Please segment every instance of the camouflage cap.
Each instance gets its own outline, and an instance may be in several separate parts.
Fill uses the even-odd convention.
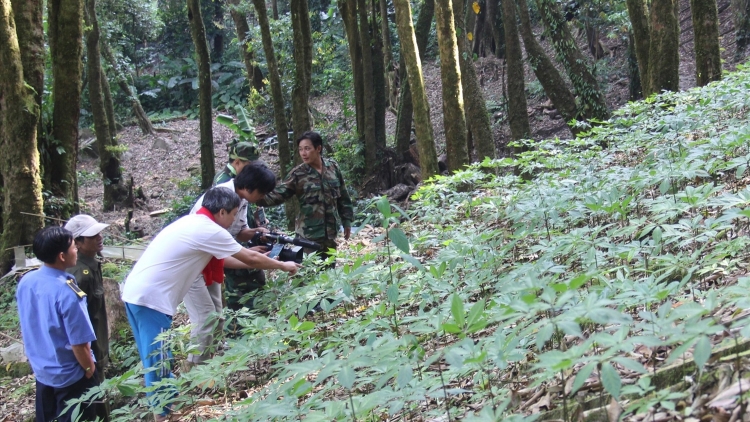
[[[243,161],[254,161],[259,158],[259,154],[258,150],[254,144],[247,142],[238,142],[232,145],[230,149],[229,156],[230,160],[239,159]]]

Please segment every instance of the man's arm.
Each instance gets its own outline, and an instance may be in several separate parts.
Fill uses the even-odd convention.
[[[243,265],[238,268],[242,269],[246,268],[259,269],[279,269],[287,272],[291,275],[294,275],[301,266],[293,262],[284,262],[270,258],[264,254],[250,250],[251,249],[243,248],[240,251],[230,257],[235,259],[226,258],[224,263],[226,268],[237,268],[237,260]]]
[[[85,344],[73,345],[71,347],[73,352],[76,359],[81,366],[85,372],[85,376],[87,379],[92,377],[94,373],[95,369],[95,362],[92,356],[91,348],[90,347],[90,343],[83,343]]]
[[[254,237],[257,232],[266,233],[270,231],[264,227],[259,227],[257,228],[245,228],[236,235],[235,238],[238,242],[246,242],[250,240]]]
[[[290,172],[286,179],[276,185],[274,191],[267,193],[264,198],[254,204],[260,206],[274,206],[282,204],[292,197],[296,194],[296,179],[293,172]]]

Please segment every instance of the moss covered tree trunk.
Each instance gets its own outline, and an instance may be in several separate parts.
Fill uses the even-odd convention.
[[[359,33],[362,56],[364,117],[363,121],[364,123],[365,171],[368,176],[375,174],[378,168],[377,155],[377,142],[375,124],[375,104],[373,59],[371,45],[371,39],[366,0],[357,0],[357,13],[359,25]]]
[[[397,30],[401,43],[402,54],[404,58],[407,76],[411,90],[411,95],[415,128],[417,137],[417,148],[419,153],[422,179],[426,180],[438,173],[438,164],[430,115],[429,105],[425,90],[418,45],[412,20],[411,6],[408,0],[394,0],[396,15]]]
[[[414,109],[412,99],[412,94],[407,73],[407,65],[404,60],[404,56],[402,53],[399,74],[401,85],[401,89],[399,93],[397,122],[396,131],[396,149],[399,156],[403,157],[409,152]],[[418,48],[418,57],[423,57],[429,37],[431,24],[434,14],[434,0],[425,0],[423,3],[418,15],[416,25],[410,25],[411,29],[415,36]],[[409,13],[411,16],[411,11],[409,8]]]
[[[750,0],[732,0],[731,3],[734,17],[735,33],[735,50],[734,61],[739,62],[743,58],[745,50],[750,42]]]
[[[488,0],[486,7],[487,25],[489,28],[494,43],[493,52],[496,57],[504,57],[505,48],[504,47],[504,30],[502,26],[502,20],[500,10],[501,10],[497,0]]]
[[[378,151],[383,151],[386,147],[386,133],[385,116],[387,108],[387,91],[383,38],[380,32],[381,27],[378,23],[378,17],[379,13],[378,0],[371,0],[370,21],[369,27],[372,50],[373,91],[374,95],[373,99],[375,115],[374,116],[374,123],[376,146],[376,157],[379,157]]]
[[[648,85],[649,79],[649,51],[651,38],[647,10],[643,0],[626,0],[627,6],[632,28],[633,49],[634,49],[640,76],[640,81],[643,95],[648,96],[652,92]]]
[[[306,0],[291,0],[291,13],[294,36],[294,47],[295,77],[292,92],[292,123],[295,140],[299,138],[303,133],[311,129],[309,113],[309,95],[312,59],[312,39],[308,7]],[[295,153],[295,161],[298,159]]]
[[[648,72],[648,94],[644,91],[646,97],[652,93],[658,93],[663,90],[674,91],[679,91],[679,24],[674,12],[676,0],[653,0],[650,12],[650,38]]]
[[[475,15],[472,9],[465,10],[463,0],[452,0],[456,17],[455,21],[458,31],[457,41],[458,45],[462,87],[464,94],[465,101],[466,123],[471,134],[471,138],[475,147],[476,159],[481,162],[487,157],[493,160],[496,156],[494,139],[485,100],[476,73],[473,60],[473,54],[471,54],[466,36],[467,32],[465,27],[466,19],[460,19],[468,13]],[[473,152],[467,143],[467,150],[470,158]]]
[[[199,116],[201,163],[201,186],[203,190],[212,187],[215,170],[212,125],[212,95],[210,57],[205,28],[200,7],[200,0],[188,0],[188,18],[190,25],[192,39],[195,46],[198,68],[199,90]]]
[[[387,93],[386,98],[388,107],[395,109],[397,105],[392,99],[391,94],[395,88],[392,84],[395,82],[391,75],[393,74],[394,68],[394,57],[392,51],[392,40],[388,16],[388,5],[387,0],[376,0],[379,8],[380,20],[380,31],[382,39],[383,53],[383,66],[386,77],[385,80],[385,92]]]
[[[584,119],[593,119],[605,120],[609,118],[609,113],[604,96],[599,88],[597,79],[589,67],[586,59],[577,46],[568,26],[567,22],[557,3],[552,0],[538,0],[537,4],[542,16],[542,20],[556,52],[558,60],[562,63],[573,85],[576,94],[579,98],[580,104],[579,114]]]
[[[4,273],[11,268],[13,255],[11,247],[32,244],[34,233],[45,224],[40,216],[43,210],[39,162],[39,154],[37,148],[37,129],[40,110],[30,84],[25,81],[22,58],[17,33],[28,33],[37,31],[42,28],[25,27],[18,32],[10,0],[0,0],[0,83],[0,174],[3,182],[2,231],[0,235],[0,272]],[[35,15],[39,9],[41,0],[29,0],[27,4],[35,11],[28,14],[21,13],[18,27],[41,24]],[[43,45],[27,46],[38,51],[43,50]],[[37,42],[41,41],[38,37],[34,37]],[[21,214],[24,212],[38,215]],[[34,72],[29,76],[34,77]]]
[[[435,16],[440,54],[442,96],[447,162],[448,170],[452,172],[460,169],[469,163],[467,147],[467,135],[463,94],[459,61],[459,53],[454,22],[454,14],[451,0],[436,0]]]
[[[77,174],[76,176],[78,130],[81,96],[82,66],[83,0],[48,0],[48,32],[53,78],[53,116],[52,131],[53,143],[48,146],[49,168],[44,171],[49,174],[52,193],[65,201],[59,210],[59,217],[66,218],[78,211]]]
[[[530,22],[528,5],[526,0],[517,0],[520,22],[520,30],[529,63],[531,68],[544,89],[546,94],[566,122],[570,121],[577,118],[577,109],[573,93],[569,90],[564,79],[545,52],[534,36]],[[575,129],[568,126],[574,134],[575,134]]]
[[[43,24],[43,0],[11,0],[17,35],[19,45],[24,47],[21,50],[21,59],[23,67],[24,79],[34,90],[35,101],[40,108],[42,104],[42,96],[44,88],[45,54]],[[37,146],[42,145],[43,135],[41,118],[39,117],[37,127]]]
[[[524,79],[523,61],[516,19],[516,7],[513,1],[503,0],[502,5],[503,25],[505,33],[506,61],[507,65],[508,111],[511,134],[513,140],[530,138],[531,132],[528,118]],[[526,148],[516,147],[514,152],[522,152]]]
[[[629,101],[635,101],[643,98],[643,91],[636,53],[635,46],[635,42],[632,29],[628,33],[628,40],[627,59],[628,65],[629,87]]]
[[[86,11],[85,15],[87,31],[86,37],[87,51],[87,70],[89,98],[93,116],[103,184],[103,210],[110,210],[127,198],[128,193],[122,182],[122,178],[119,154],[116,149],[117,144],[115,136],[116,132],[114,113],[107,104],[106,95],[109,91],[109,85],[102,70],[99,43],[100,35],[98,21],[96,15],[96,0],[86,0]]]
[[[247,48],[250,46],[249,33],[249,27],[246,16],[246,11],[240,7],[240,0],[228,0],[230,7],[230,13],[235,25],[237,35],[239,42],[240,51],[247,74],[249,84],[258,91],[264,90],[263,75],[259,67],[253,65],[254,60],[252,51]]]
[[[691,10],[694,33],[694,39],[696,66],[696,77],[697,85],[702,86],[721,79],[721,63],[719,39],[719,29],[718,14],[716,0],[690,0]]]

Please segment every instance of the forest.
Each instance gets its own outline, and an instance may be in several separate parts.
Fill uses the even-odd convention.
[[[703,0],[514,0],[308,0],[0,0],[0,276],[0,396],[7,398],[4,420],[33,421],[34,376],[27,365],[8,358],[21,338],[15,295],[36,232],[83,212],[109,224],[104,243],[123,252],[121,257],[103,256],[102,272],[115,288],[107,297],[114,321],[110,326],[110,362],[105,381],[84,396],[109,403],[113,421],[152,420],[143,372],[117,289],[134,265],[127,251],[143,249],[164,226],[186,214],[227,162],[231,142],[252,143],[280,181],[301,160],[294,141],[311,129],[324,135],[324,154],[338,162],[355,205],[353,238],[339,243],[335,268],[321,269],[307,258],[298,276],[268,271],[266,284],[254,299],[260,308],[223,311],[222,317],[231,329],[210,361],[163,381],[180,394],[155,393],[175,409],[174,420],[427,421],[639,420],[747,421],[747,356],[750,343],[747,263],[750,167],[750,69],[744,64],[750,39],[750,0]],[[192,353],[189,321],[182,306],[165,338],[179,363]],[[274,228],[290,233],[300,206],[293,201],[266,211]]]

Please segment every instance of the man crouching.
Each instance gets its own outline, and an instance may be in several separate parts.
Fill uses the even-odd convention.
[[[223,277],[223,268],[248,269],[280,269],[294,275],[300,266],[292,262],[284,262],[269,258],[265,255],[242,247],[226,229],[233,223],[240,204],[240,197],[228,188],[216,187],[206,192],[201,209],[196,213],[181,218],[164,228],[151,242],[126,279],[122,297],[143,365],[148,371],[144,377],[147,388],[164,378],[171,377],[171,351],[161,342],[154,342],[157,336],[170,328],[173,316],[196,278],[202,273],[207,281]],[[166,420],[170,408],[152,402],[156,421]]]

